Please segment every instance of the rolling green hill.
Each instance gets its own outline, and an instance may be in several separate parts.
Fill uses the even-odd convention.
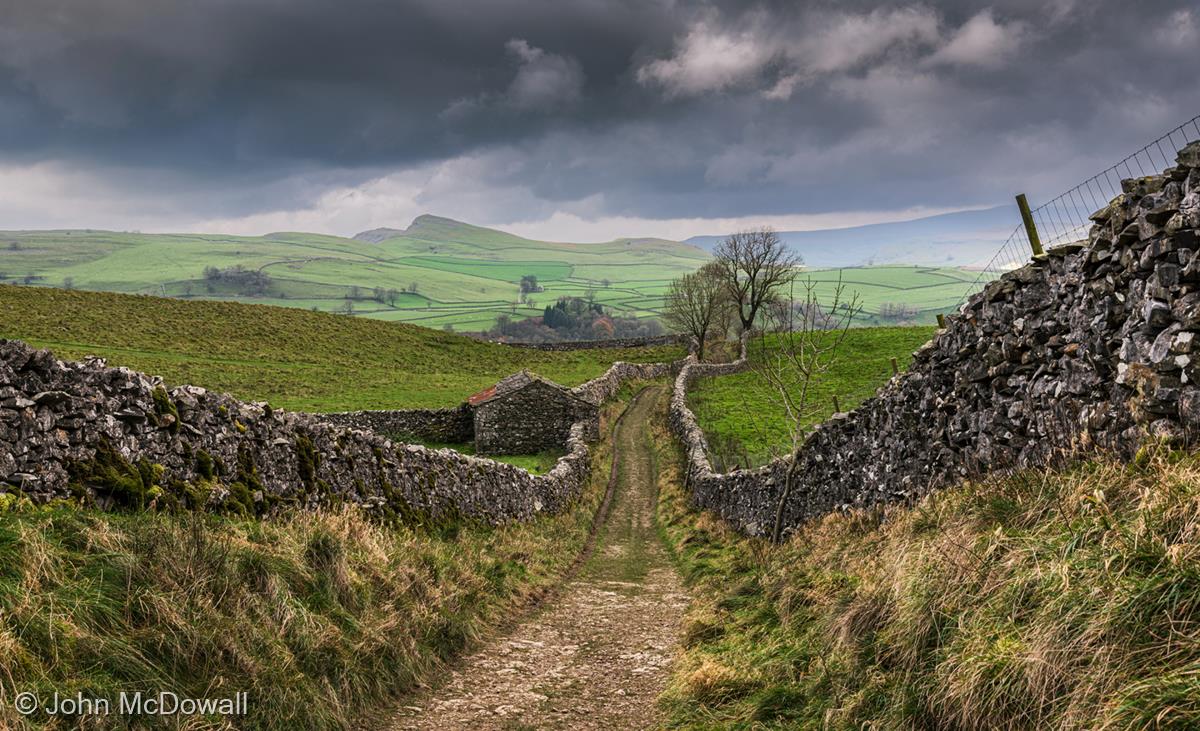
[[[444,218],[421,215],[407,230],[378,229],[350,238],[302,233],[276,233],[258,237],[194,234],[148,234],[82,230],[0,232],[0,282],[194,299],[239,301],[331,312],[465,331],[487,330],[501,313],[518,319],[541,314],[542,308],[563,296],[591,296],[618,315],[651,318],[660,312],[669,281],[702,265],[709,254],[689,245],[658,239],[623,239],[601,244],[578,244],[537,241]],[[885,324],[898,321],[932,322],[936,313],[952,311],[978,273],[957,267],[892,266],[810,270],[804,276],[818,282],[818,294],[827,298],[839,276],[865,305],[857,324]],[[535,275],[543,291],[530,293],[521,303],[520,282],[526,275]],[[206,268],[222,275],[206,277]]]
[[[463,336],[406,325],[284,308],[225,302],[184,301],[166,298],[0,285],[0,337],[13,338],[52,349],[58,357],[69,359],[93,355],[108,358],[111,365],[122,365],[162,376],[171,384],[196,384],[247,399],[266,400],[278,407],[316,411],[449,406],[523,367],[570,386],[600,375],[614,360],[657,361],[682,357],[682,348],[603,349],[568,352],[543,352],[481,342]]]
[[[421,216],[405,231],[381,230],[350,238],[301,233],[277,233],[259,237],[189,234],[147,234],[84,230],[0,232],[0,281],[194,299],[236,300],[327,311],[344,311],[348,303],[354,314],[376,319],[410,322],[430,327],[481,330],[491,326],[501,312],[518,317],[536,314],[559,297],[589,293],[617,314],[644,317],[657,312],[668,281],[700,266],[709,255],[686,244],[655,239],[624,239],[602,244],[545,243],[433,216]],[[206,268],[228,270],[235,267],[264,276],[251,287],[237,281],[204,277]],[[536,307],[520,302],[519,281],[532,273],[546,291],[530,294]],[[376,298],[376,289],[392,292]]]

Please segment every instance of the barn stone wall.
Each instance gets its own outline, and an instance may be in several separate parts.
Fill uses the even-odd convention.
[[[1043,465],[1099,450],[1129,457],[1148,437],[1180,445],[1193,445],[1200,426],[1200,145],[1198,141],[1181,150],[1176,165],[1161,175],[1123,181],[1123,193],[1094,215],[1088,240],[1058,248],[991,283],[967,301],[930,342],[916,352],[910,370],[892,378],[873,398],[819,426],[799,451],[796,486],[784,504],[783,525],[787,528],[832,511],[914,498],[971,475]],[[770,532],[790,459],[777,460],[760,469],[718,474],[711,471],[704,436],[686,402],[686,390],[697,377],[745,367],[687,364],[677,377],[671,405],[671,424],[688,452],[688,484],[697,506],[715,511],[748,534],[764,535]]]
[[[475,438],[475,420],[473,408],[467,402],[456,407],[439,409],[376,410],[324,413],[318,416],[329,423],[340,426],[370,430],[393,439],[415,439],[420,441],[450,444],[472,443]],[[614,397],[626,382],[657,379],[677,372],[684,362],[680,360],[669,363],[640,363],[616,362],[601,376],[569,389],[570,394],[596,405],[602,404]],[[590,440],[598,439],[598,421],[595,410],[581,409],[581,418],[586,417],[585,437]],[[528,441],[545,445],[538,451],[564,448],[567,430],[556,427],[553,431],[559,438],[553,442],[540,438]],[[534,408],[540,411],[547,409],[547,404],[537,404]]]
[[[561,448],[574,423],[584,424],[585,432],[592,432],[588,425],[599,425],[598,405],[583,401],[566,390],[537,379],[514,391],[474,406],[474,435],[476,452],[483,454],[533,454]]]

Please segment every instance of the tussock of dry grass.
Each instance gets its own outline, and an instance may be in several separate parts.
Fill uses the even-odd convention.
[[[252,715],[249,726],[260,728],[344,728],[367,705],[391,698],[428,675],[440,662],[475,640],[502,611],[518,604],[561,572],[580,546],[590,505],[570,515],[499,529],[466,526],[452,535],[434,535],[373,525],[353,510],[261,523],[222,520],[206,516],[106,515],[61,511],[0,515],[0,690],[6,699],[26,690],[45,696],[77,690],[114,698],[119,690],[170,691],[203,697],[249,691]],[[0,727],[22,723],[7,702],[0,711]]]
[[[941,492],[914,506],[830,517],[806,526],[789,544],[775,548],[736,536],[710,518],[689,512],[680,488],[664,484],[659,519],[699,599],[688,615],[691,624],[722,627],[691,642],[664,701],[674,726],[835,728],[1062,729],[1200,728],[1200,457],[1161,451],[1134,467],[1097,461],[1063,471],[1026,473]],[[712,676],[711,667],[722,667],[722,684],[743,683],[741,696],[716,696],[694,678]]]

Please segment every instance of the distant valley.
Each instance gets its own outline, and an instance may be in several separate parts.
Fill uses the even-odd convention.
[[[258,237],[197,234],[148,234],[85,230],[0,232],[0,282],[143,294],[190,299],[221,299],[327,311],[464,331],[486,330],[504,313],[515,319],[537,315],[560,297],[590,297],[616,315],[644,318],[657,314],[669,281],[702,265],[709,254],[691,245],[658,239],[622,239],[599,245],[536,241],[427,214],[419,217],[406,229],[379,229],[350,238],[306,233],[273,233]],[[536,284],[522,293],[521,280],[536,277]]]
[[[1019,222],[1015,206],[997,206],[990,208],[963,211],[903,221],[808,231],[779,231],[779,236],[813,268],[857,267],[901,264],[975,268],[986,263]],[[720,242],[725,234],[692,237],[685,242],[709,251]]]
[[[87,230],[0,232],[0,283],[154,295],[185,299],[228,300],[317,310],[465,332],[487,331],[503,315],[515,321],[542,315],[544,308],[567,296],[596,302],[614,317],[645,319],[659,316],[670,281],[701,266],[722,235],[697,237],[681,242],[650,238],[629,238],[590,244],[538,241],[437,216],[422,215],[406,228],[378,228],[349,237],[289,232],[254,237],[204,234],[152,234]],[[821,296],[829,296],[840,280],[862,299],[862,324],[932,321],[934,313],[951,311],[978,274],[975,268],[990,257],[1012,221],[1012,211],[999,207],[898,222],[819,231],[779,232],[783,240],[802,256]]]

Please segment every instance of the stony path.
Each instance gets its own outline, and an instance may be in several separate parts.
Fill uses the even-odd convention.
[[[652,524],[656,498],[654,465],[648,422],[663,391],[652,387],[636,397],[616,431],[617,491],[594,553],[553,602],[502,638],[498,638],[471,657],[423,705],[406,708],[394,721],[394,729],[644,729],[656,725],[655,699],[664,687],[677,644],[679,622],[688,598]]]

